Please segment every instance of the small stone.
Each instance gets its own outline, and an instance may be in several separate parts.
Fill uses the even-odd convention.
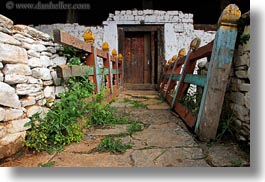
[[[5,75],[5,82],[11,85],[21,83],[26,83],[28,81],[28,77],[24,75],[8,74],[9,75]]]
[[[13,35],[14,38],[19,41],[23,43],[29,44],[30,45],[34,43],[36,43],[34,42],[36,41],[31,38],[24,36],[20,34],[17,34]]]
[[[55,89],[55,94],[56,98],[60,98],[59,94],[65,91],[65,88],[62,86],[56,86]]]
[[[239,70],[241,71],[236,71],[235,73],[236,77],[241,78],[248,78],[248,72],[245,70]]]
[[[11,109],[6,109],[5,112],[5,116],[3,121],[8,121],[20,118],[23,114],[23,113],[22,109],[15,109],[9,108]]]
[[[49,57],[45,56],[40,56],[40,61],[43,67],[48,67],[52,65],[52,63]]]
[[[40,117],[43,118],[44,118],[47,113],[49,109],[44,107],[38,106],[30,106],[26,108],[27,110],[27,116],[30,117],[35,114],[38,113],[40,113]]]
[[[40,54],[41,56],[45,56],[52,57],[53,54],[49,52],[41,52]]]
[[[22,107],[30,106],[35,104],[36,102],[36,101],[35,97],[31,96],[27,96],[21,99],[20,100],[20,101],[22,105]]]
[[[50,86],[48,86],[44,88],[44,97],[46,98],[50,98],[55,99],[55,91],[54,87]]]
[[[37,38],[48,41],[49,40],[51,40],[51,37],[49,35],[35,29],[31,27],[24,25],[15,25],[14,24],[13,29],[20,32],[26,33],[30,35],[35,38]]]
[[[44,80],[51,80],[52,78],[51,73],[50,75],[50,70],[46,68],[34,68],[32,71],[32,76],[36,78],[38,78]]]
[[[45,86],[48,86],[53,84],[53,81],[51,80],[47,80],[49,81],[43,81],[43,85]]]
[[[38,84],[17,84],[16,87],[16,93],[19,95],[29,95],[29,94],[38,92],[42,90],[42,86]]]

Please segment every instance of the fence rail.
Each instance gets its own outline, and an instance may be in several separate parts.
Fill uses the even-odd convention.
[[[185,121],[187,125],[195,129],[196,132],[201,140],[208,141],[215,138],[218,126],[222,108],[226,87],[228,80],[231,67],[237,32],[237,21],[239,20],[241,13],[238,7],[234,4],[230,4],[225,8],[220,17],[218,23],[218,29],[214,41],[204,46],[199,48],[200,39],[196,38],[191,42],[189,50],[186,56],[182,55],[183,51],[179,52],[178,56],[174,56],[163,69],[163,74],[160,84],[160,92],[170,104],[172,109],[179,114],[180,117]],[[203,91],[197,114],[191,112],[188,105],[183,105],[181,101],[182,101],[187,93],[191,83],[192,84],[203,87]],[[203,76],[194,74],[195,67],[198,59],[204,58],[205,56],[209,62],[209,68],[207,76]]]
[[[72,76],[77,76],[88,75],[91,82],[95,83],[96,86],[95,93],[100,93],[104,87],[107,101],[111,101],[120,91],[123,85],[123,64],[122,55],[117,55],[117,51],[115,50],[112,51],[112,54],[110,54],[108,49],[104,50],[99,49],[94,47],[93,43],[89,43],[82,41],[66,32],[57,29],[53,31],[54,37],[54,41],[59,44],[77,49],[82,51],[87,54],[86,58],[85,65],[81,66],[77,65],[68,66],[70,65],[58,65],[56,69],[58,77],[65,79],[67,79]],[[99,67],[98,58],[102,58],[103,62],[103,67]]]

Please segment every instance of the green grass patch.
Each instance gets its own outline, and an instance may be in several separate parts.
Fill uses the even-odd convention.
[[[119,154],[123,153],[128,149],[132,147],[131,143],[123,144],[121,139],[119,138],[116,139],[112,137],[106,136],[108,137],[104,137],[101,141],[100,144],[96,147],[95,151],[100,152],[110,152],[112,154]]]
[[[129,98],[124,98],[124,103],[128,103],[132,105],[133,108],[147,108],[148,105],[143,103],[143,102],[135,100],[127,99]]]

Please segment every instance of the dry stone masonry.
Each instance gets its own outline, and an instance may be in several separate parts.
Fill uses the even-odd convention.
[[[23,25],[14,25],[13,21],[2,15],[0,15],[0,159],[12,155],[21,149],[28,127],[23,126],[29,121],[29,117],[38,112],[45,114],[56,98],[57,94],[65,89],[60,84],[61,82],[56,73],[55,68],[58,64],[66,64],[66,58],[59,55],[62,49],[59,45],[54,43],[49,35],[41,32],[31,27]]]

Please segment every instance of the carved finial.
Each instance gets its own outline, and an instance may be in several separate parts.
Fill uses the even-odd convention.
[[[117,51],[118,50],[114,49],[112,51],[112,56],[116,58],[117,56]]]
[[[237,22],[239,19],[241,15],[241,11],[240,11],[238,6],[235,4],[229,4],[223,11],[220,17],[219,16],[218,25],[221,26],[226,26],[237,27]]]
[[[195,38],[191,41],[190,45],[190,49],[194,50],[193,51],[198,49],[200,45],[201,40],[199,38]]]
[[[84,41],[88,43],[94,43],[95,38],[93,32],[89,29],[85,31],[83,35]]]
[[[107,42],[103,42],[102,46],[102,50],[108,52],[109,50],[109,44]]]
[[[173,63],[174,62],[177,60],[178,56],[179,55],[175,55],[171,58]]]
[[[123,58],[122,54],[118,54],[118,60],[121,61],[123,60]]]
[[[186,51],[185,48],[181,48],[183,49],[180,49],[178,53],[178,57],[184,57],[186,55]]]

